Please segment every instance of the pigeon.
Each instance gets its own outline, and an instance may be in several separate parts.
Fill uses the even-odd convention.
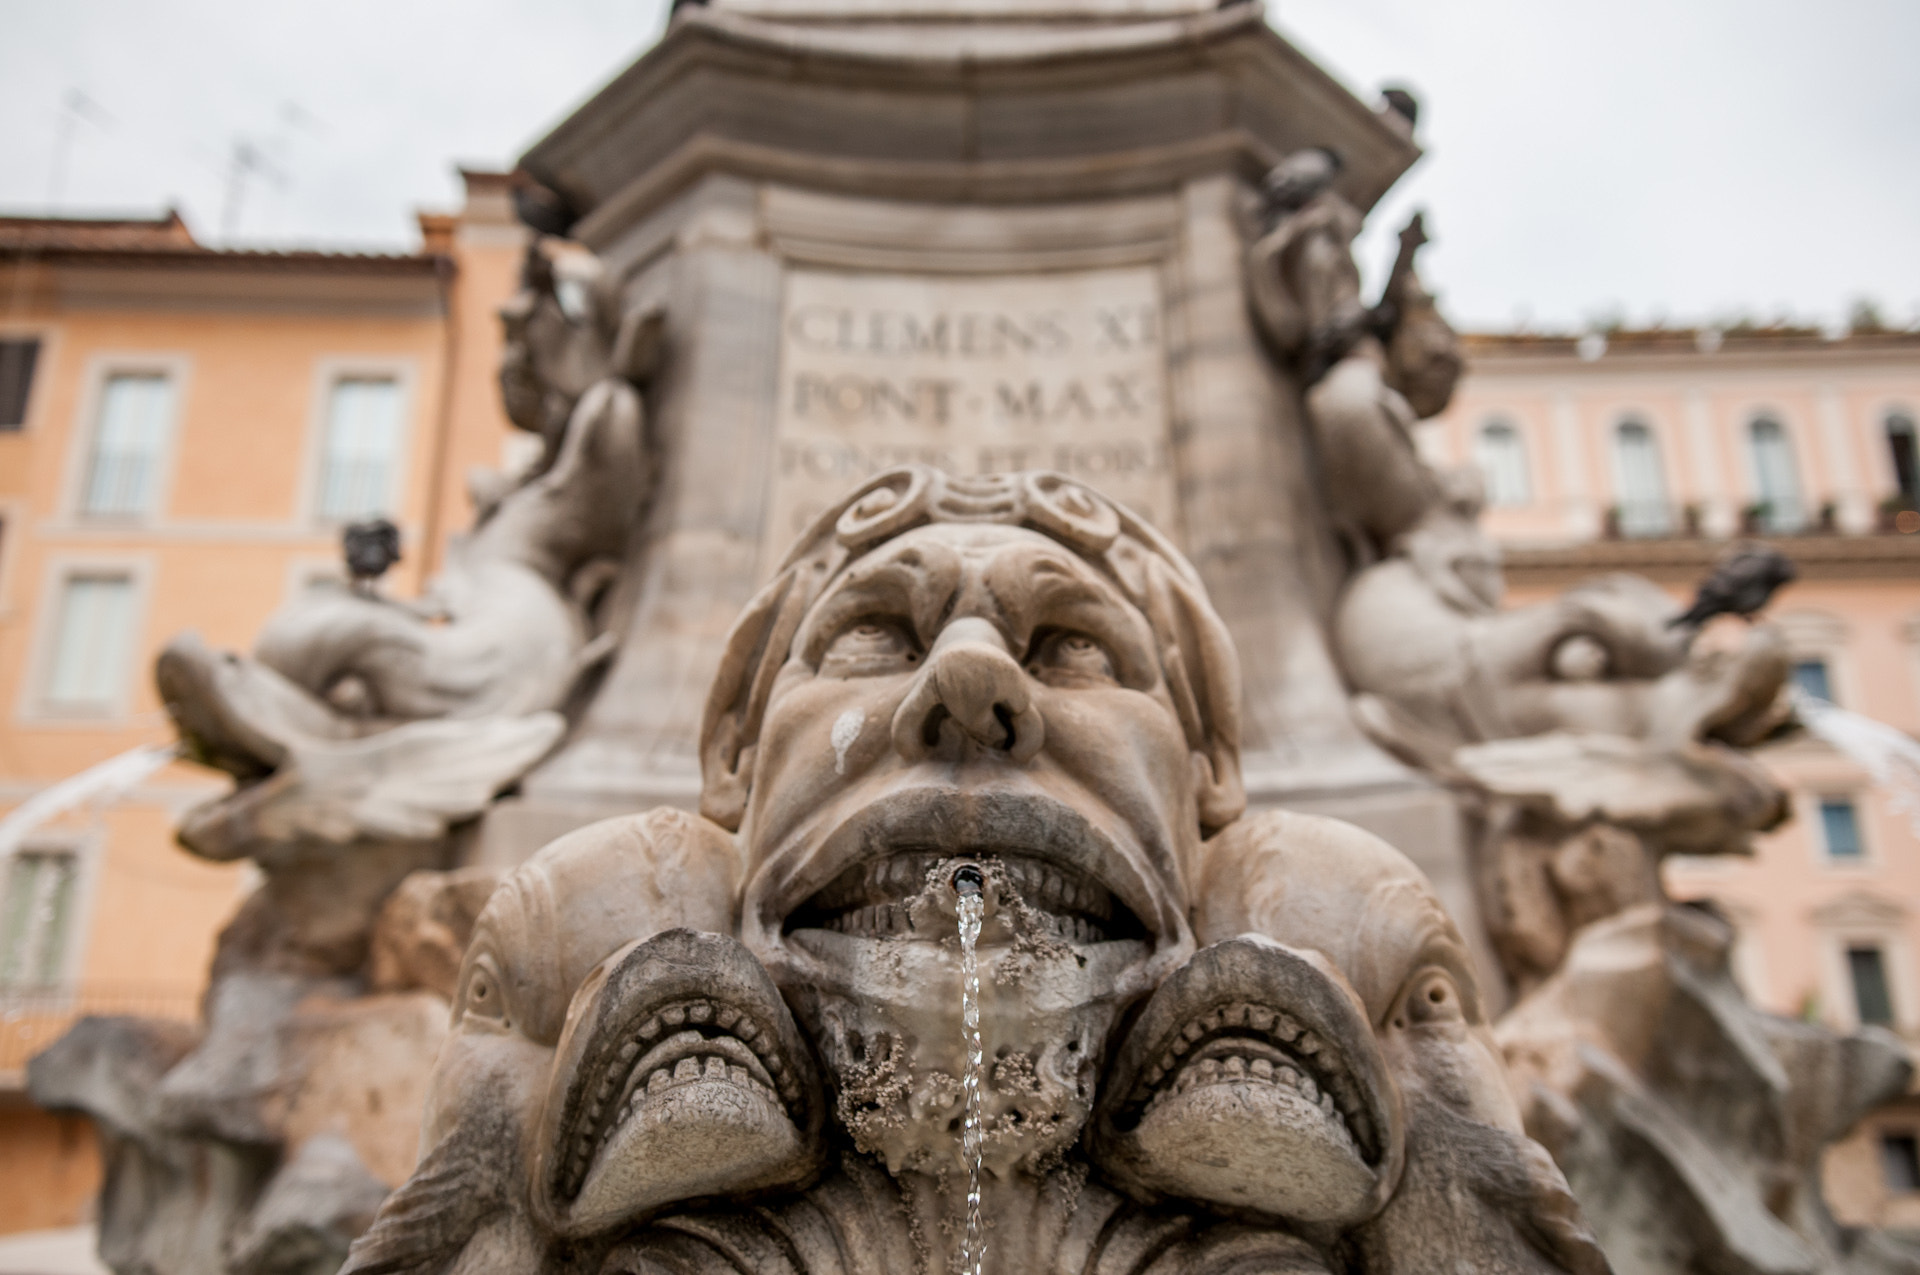
[[[515,186],[511,193],[512,203],[519,221],[540,234],[560,238],[567,238],[580,215],[573,210],[561,194],[543,186],[528,184]]]
[[[349,572],[356,583],[366,583],[376,580],[401,558],[399,531],[395,524],[383,517],[347,525],[342,532],[343,557]]]
[[[1717,615],[1731,614],[1750,619],[1765,606],[1778,589],[1796,578],[1797,572],[1791,560],[1776,549],[1759,543],[1740,546],[1723,559],[1699,587],[1694,602],[1685,612],[1669,621],[1668,627],[1698,627]]]

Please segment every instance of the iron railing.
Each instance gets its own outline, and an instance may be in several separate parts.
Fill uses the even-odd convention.
[[[123,1015],[193,1022],[199,1013],[199,988],[175,984],[91,983],[67,987],[0,987],[0,1073],[18,1073],[31,1058],[55,1042],[76,1020],[89,1015]]]

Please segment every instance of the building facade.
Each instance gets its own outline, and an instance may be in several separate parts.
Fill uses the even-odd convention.
[[[243,648],[290,592],[338,569],[341,523],[383,513],[401,526],[406,555],[390,583],[396,594],[416,593],[468,516],[467,471],[507,465],[513,439],[495,389],[499,304],[513,292],[526,232],[512,219],[507,177],[468,172],[466,205],[454,216],[422,216],[420,252],[380,256],[212,251],[197,244],[178,218],[87,222],[0,218],[0,813],[109,758],[172,738],[148,674],[161,643],[191,627],[217,647]],[[1635,570],[1684,595],[1735,538],[1759,535],[1782,545],[1802,571],[1771,612],[1789,638],[1803,689],[1913,734],[1920,731],[1920,335],[1763,330],[1469,337],[1470,371],[1448,413],[1422,427],[1421,445],[1437,463],[1480,467],[1490,499],[1485,523],[1506,548],[1511,601],[1535,601],[1599,571]],[[201,863],[173,845],[174,821],[223,782],[192,766],[168,765],[111,802],[81,806],[0,849],[0,1233],[80,1220],[99,1181],[89,1129],[26,1105],[23,1062],[82,1012],[127,1012],[193,1018],[218,931],[251,883],[246,868]],[[1847,1028],[1873,1021],[1920,1042],[1920,846],[1912,812],[1832,747],[1801,736],[1761,753],[1794,797],[1795,820],[1762,840],[1754,860],[1670,864],[1676,894],[1714,900],[1740,924],[1739,977],[1763,1006]],[[1830,1193],[1847,1220],[1920,1227],[1920,1102],[1882,1112],[1829,1160]]]
[[[191,628],[217,647],[243,649],[289,593],[340,571],[339,530],[346,521],[383,514],[401,526],[405,556],[389,580],[397,593],[415,593],[468,513],[462,476],[474,465],[498,467],[509,431],[493,386],[497,303],[511,291],[525,233],[511,218],[504,178],[471,173],[467,207],[457,216],[422,216],[422,250],[395,255],[215,251],[197,244],[178,216],[120,220],[0,219],[0,814],[98,763],[174,736],[149,672],[161,644]],[[82,1013],[131,1013],[193,1020],[219,930],[251,883],[249,868],[208,863],[183,853],[172,841],[178,815],[224,786],[208,770],[171,763],[110,800],[91,800],[0,845],[0,1233],[79,1221],[98,1186],[98,1165],[84,1121],[41,1113],[24,1099],[24,1063]]]
[[[1796,561],[1801,577],[1777,596],[1767,616],[1785,632],[1800,689],[1913,734],[1920,733],[1920,474],[1920,333],[1856,332],[1834,340],[1807,329],[1595,333],[1578,339],[1513,335],[1469,338],[1469,372],[1448,412],[1423,427],[1422,445],[1438,463],[1478,466],[1489,498],[1485,524],[1504,546],[1511,603],[1542,599],[1589,575],[1616,570],[1646,574],[1685,598],[1734,539],[1757,536],[1777,545]],[[1920,809],[1827,743],[1801,734],[1755,754],[1792,794],[1793,820],[1760,840],[1754,859],[1670,861],[1667,883],[1679,898],[1713,900],[1737,923],[1736,973],[1746,991],[1764,1008],[1846,1029],[1876,1023],[1920,1044]],[[1843,1220],[1910,1229],[1920,1227],[1920,1102],[1889,1107],[1828,1156],[1828,1192]]]

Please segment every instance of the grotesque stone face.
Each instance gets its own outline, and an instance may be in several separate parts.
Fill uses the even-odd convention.
[[[706,809],[739,826],[748,865],[740,935],[789,995],[834,1078],[839,1117],[858,1145],[898,1168],[951,1168],[961,1101],[960,962],[952,874],[964,863],[982,869],[987,913],[981,938],[984,1047],[993,1058],[986,1157],[997,1171],[1042,1165],[1072,1142],[1091,1107],[1099,1053],[1119,1011],[1192,954],[1185,873],[1204,832],[1239,812],[1232,653],[1188,566],[1154,533],[1087,491],[1048,474],[961,481],[916,468],[882,476],[820,524],[737,630],[708,714]]]
[[[1057,1151],[1074,1138],[1091,1102],[1094,1060],[1118,1010],[1191,953],[1183,871],[1200,839],[1190,752],[1146,619],[1115,586],[1065,545],[1031,530],[992,524],[927,526],[900,536],[844,572],[809,609],[771,691],[743,833],[750,865],[743,936],[800,1002],[839,1081],[842,1113],[858,1141],[898,1165],[950,1159],[962,1076],[959,965],[951,874],[962,861],[982,865],[989,885],[982,945],[991,993],[983,1026],[988,1053],[1000,1059],[991,1157],[1002,1167]]]
[[[936,1251],[983,1199],[996,1223],[984,1269],[1000,1273],[1367,1270],[1604,1271],[1550,1162],[1520,1134],[1459,937],[1413,865],[1359,829],[1298,815],[1240,817],[1234,653],[1191,568],[1151,528],[1055,474],[960,480],[915,467],[881,475],[817,524],[731,633],[703,726],[704,820],[664,812],[581,831],[542,852],[504,885],[475,928],[427,1123],[433,1150],[352,1256],[352,1272],[401,1270],[416,1252],[473,1269],[719,1272],[956,1269]],[[986,1064],[980,1194],[963,1170],[967,1050],[957,884],[979,892],[979,1033]]]

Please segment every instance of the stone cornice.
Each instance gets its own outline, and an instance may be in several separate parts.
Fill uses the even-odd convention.
[[[973,38],[797,26],[701,9],[684,10],[662,41],[530,150],[521,163],[535,178],[560,191],[584,217],[579,233],[590,243],[648,213],[705,172],[717,169],[890,198],[1007,202],[1108,197],[1166,189],[1193,175],[1224,170],[1253,174],[1300,145],[1330,145],[1348,160],[1344,193],[1362,208],[1371,206],[1420,155],[1402,119],[1362,103],[1265,24],[1256,5],[1184,17],[1088,29],[1047,29]]]

